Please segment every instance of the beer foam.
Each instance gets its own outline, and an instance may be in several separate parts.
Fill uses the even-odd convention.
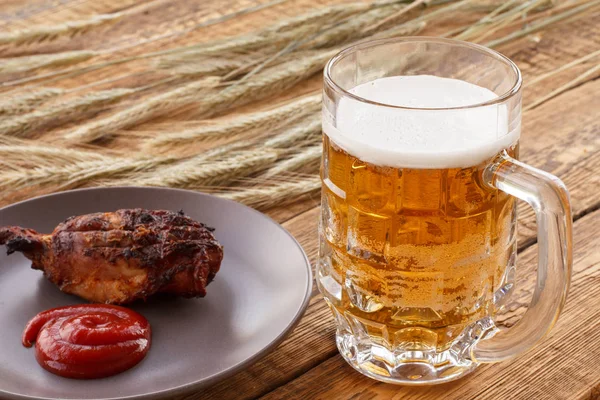
[[[400,168],[459,168],[473,166],[483,162],[517,141],[520,133],[520,120],[509,130],[508,111],[505,103],[466,109],[438,110],[442,108],[469,106],[489,101],[498,97],[495,93],[487,89],[465,81],[426,75],[385,77],[351,88],[351,93],[363,99],[389,105],[410,108],[395,108],[372,104],[347,97],[342,98],[338,104],[337,114],[334,122],[328,111],[324,109],[323,130],[336,144],[349,153],[369,163]]]

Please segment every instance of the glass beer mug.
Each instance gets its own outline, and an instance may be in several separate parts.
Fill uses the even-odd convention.
[[[501,361],[529,349],[551,329],[564,305],[570,281],[572,257],[571,217],[568,193],[560,179],[518,161],[521,120],[521,75],[516,65],[501,54],[476,44],[426,37],[389,39],[363,43],[344,50],[329,61],[324,71],[322,189],[322,215],[320,223],[320,251],[317,272],[318,287],[333,312],[337,326],[336,343],[341,354],[358,372],[385,382],[420,385],[450,381],[472,371],[479,363]],[[498,329],[493,320],[513,291],[516,262],[516,198],[528,202],[537,214],[539,261],[535,291],[528,311],[512,329]]]

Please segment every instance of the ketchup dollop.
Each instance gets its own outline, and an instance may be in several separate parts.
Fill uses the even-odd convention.
[[[53,373],[67,378],[86,379],[101,378],[117,374],[133,367],[144,358],[149,349],[151,341],[151,330],[148,321],[141,315],[127,308],[112,305],[94,304],[79,305],[55,308],[43,312],[34,317],[27,325],[23,333],[22,342],[25,347],[32,347],[32,342],[36,343],[36,359],[43,368]]]

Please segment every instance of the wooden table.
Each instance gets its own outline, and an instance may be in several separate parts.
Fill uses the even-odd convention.
[[[570,190],[574,219],[574,268],[571,288],[566,308],[552,332],[532,350],[508,362],[482,366],[466,378],[444,385],[422,388],[400,387],[381,383],[362,376],[347,365],[338,353],[334,341],[334,322],[324,302],[315,290],[305,315],[292,334],[274,351],[251,367],[208,389],[178,398],[183,399],[313,399],[429,399],[600,399],[600,81],[592,74],[576,85],[524,113],[521,146],[522,161],[561,177]],[[535,35],[501,46],[499,50],[514,60],[523,72],[525,81],[524,106],[530,104],[589,68],[590,64],[579,66],[528,87],[527,82],[600,48],[600,17],[597,11],[575,21],[567,21]],[[148,10],[141,9],[139,18],[131,24],[119,24],[98,38],[86,36],[85,46],[99,49],[185,28],[189,25],[265,1],[254,0],[161,0]],[[52,23],[141,6],[142,0],[77,1],[73,0],[31,0],[27,1],[3,0],[0,10],[1,29],[16,29],[34,23]],[[515,323],[526,308],[531,297],[537,254],[535,219],[531,209],[521,204],[519,210],[519,239],[520,247],[518,288],[503,320],[507,327]],[[278,6],[228,21],[177,39],[177,44],[190,43],[252,30],[284,15],[290,15],[331,2],[324,0],[292,0]],[[314,264],[317,252],[318,197],[290,207],[273,210],[269,213],[300,241]],[[319,77],[299,86],[294,93],[307,91],[320,86]],[[91,73],[82,78],[74,78],[70,84],[79,85],[97,78]],[[158,49],[173,45],[169,40],[151,45]],[[426,34],[443,33],[442,27],[432,27]],[[83,43],[80,37],[74,43]]]

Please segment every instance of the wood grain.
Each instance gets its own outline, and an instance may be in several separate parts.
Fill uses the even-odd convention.
[[[523,161],[562,177],[570,190],[576,221],[576,275],[567,308],[556,329],[546,341],[508,366],[504,364],[482,367],[468,379],[437,388],[406,390],[369,380],[356,373],[337,356],[334,340],[334,326],[330,313],[316,292],[301,323],[279,348],[251,367],[227,380],[205,390],[178,399],[247,399],[266,395],[269,399],[292,398],[387,398],[438,398],[445,394],[459,398],[502,398],[567,399],[600,398],[600,374],[592,361],[599,358],[600,337],[593,328],[599,308],[593,297],[598,297],[598,229],[600,200],[597,195],[600,184],[600,121],[597,116],[600,105],[600,81],[591,75],[588,81],[524,114],[521,153]],[[350,0],[289,0],[276,6],[205,28],[187,31],[195,25],[255,5],[267,3],[269,0],[105,0],[100,2],[92,0],[5,0],[0,3],[0,27],[4,30],[24,29],[32,26],[84,19],[97,14],[129,10],[131,14],[114,24],[96,29],[89,34],[34,46],[0,48],[1,57],[82,49],[104,50],[124,47],[153,38],[160,39],[113,54],[97,57],[102,60],[200,42],[252,31],[283,17],[295,15],[313,8]],[[575,21],[563,23],[535,35],[501,46],[499,50],[517,62],[523,73],[525,82],[600,48],[599,14],[596,10]],[[507,325],[515,323],[526,308],[530,298],[531,270],[535,265],[535,221],[529,207],[521,205],[519,211],[521,253],[519,275],[523,282],[503,317]],[[318,198],[313,197],[294,205],[269,211],[269,215],[283,224],[301,243],[314,264],[317,248]],[[71,88],[121,76],[126,78],[97,88],[128,87],[144,81],[141,72],[148,68],[150,61],[139,61],[59,81],[57,87]],[[562,85],[590,66],[589,63],[525,88],[524,99],[526,104]],[[477,15],[464,13],[459,16],[449,16],[438,24],[426,27],[425,35],[444,34],[457,24],[477,20]],[[318,76],[279,96],[279,101],[320,88],[322,80]],[[107,148],[135,150],[138,142],[125,136],[108,144]],[[243,112],[273,104],[273,98],[233,110]],[[173,124],[187,117],[184,113],[166,121]],[[52,141],[55,132],[46,132],[43,139]]]
[[[482,366],[466,378],[447,384],[423,388],[411,388],[384,384],[365,377],[356,372],[338,354],[288,384],[264,396],[263,400],[280,399],[392,399],[403,400],[436,398],[453,399],[528,399],[588,399],[600,385],[598,370],[600,332],[599,328],[600,310],[598,303],[600,287],[600,211],[595,211],[578,220],[574,226],[574,269],[569,299],[561,317],[551,333],[532,350],[512,360],[501,363]],[[529,275],[533,275],[533,268],[538,245],[530,247],[520,255],[520,265],[528,266]],[[522,282],[523,290],[515,294],[523,301],[529,299],[534,280]]]
[[[570,191],[573,210],[576,216],[598,206],[600,200],[592,193],[597,192],[600,182],[600,122],[592,110],[600,108],[600,80],[595,80],[568,92],[525,114],[521,143],[521,159],[531,165],[556,175],[564,181]],[[526,204],[519,204],[519,229],[521,245],[528,244],[531,237],[535,237],[536,227],[533,212]]]

